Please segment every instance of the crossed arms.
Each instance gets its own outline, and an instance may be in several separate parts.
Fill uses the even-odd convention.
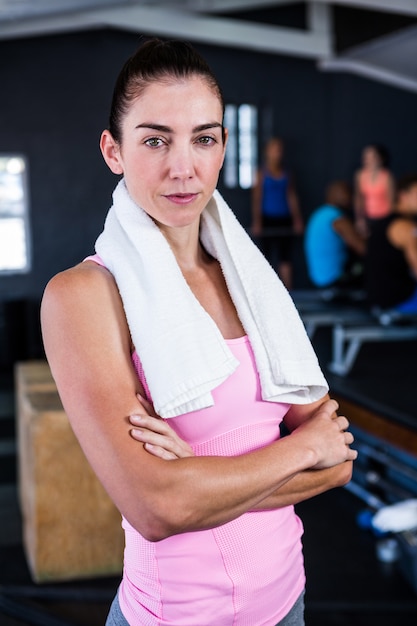
[[[351,464],[358,454],[349,447],[353,440],[346,417],[336,415],[337,403],[326,398],[309,405],[292,405],[284,420],[292,434],[253,452],[234,457],[194,457],[186,442],[182,442],[165,422],[152,414],[152,408],[141,400],[138,394],[143,394],[131,361],[131,341],[121,301],[113,278],[105,268],[86,262],[53,278],[45,290],[41,313],[45,350],[61,399],[74,431],[89,462],[121,513],[137,531],[150,541],[158,541],[172,535],[219,526],[249,511],[270,509],[292,504],[347,482],[351,475]]]

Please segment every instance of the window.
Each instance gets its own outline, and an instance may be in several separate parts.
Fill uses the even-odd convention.
[[[257,166],[257,110],[254,105],[243,104],[239,106],[233,105],[226,105],[225,110],[225,125],[229,132],[229,137],[227,146],[223,173],[225,185],[230,188],[234,188],[239,187],[245,189],[252,188]]]
[[[27,190],[27,164],[24,157],[17,155],[0,155],[0,273],[28,272],[30,268],[29,247],[28,195]]]

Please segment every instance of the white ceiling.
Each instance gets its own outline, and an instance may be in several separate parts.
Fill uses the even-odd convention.
[[[390,14],[417,17],[417,0],[316,0],[306,2],[307,12],[307,30],[302,30],[234,18],[232,13],[293,4],[297,0],[0,0],[0,39],[27,37],[106,27],[111,27],[141,33],[172,37],[179,37],[210,44],[257,50],[277,54],[286,54],[315,59],[322,70],[333,71],[348,71],[406,89],[417,92],[417,26],[412,26],[338,55],[333,50],[334,33],[332,19],[332,5],[339,5],[375,11],[376,20],[382,11]]]

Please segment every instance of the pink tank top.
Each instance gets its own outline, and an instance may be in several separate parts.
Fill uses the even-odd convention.
[[[390,214],[392,209],[391,202],[391,195],[389,183],[389,176],[386,170],[378,171],[377,177],[373,180],[367,171],[361,171],[359,181],[360,191],[364,199],[365,216],[373,219],[385,217]]]
[[[147,542],[124,518],[122,523],[125,533],[124,574],[119,590],[120,607],[130,626],[252,626],[270,626],[276,624],[287,614],[304,588],[305,579],[301,540],[303,527],[293,508],[289,506],[272,511],[249,512],[217,528],[173,536],[159,542]],[[249,338],[243,337],[226,342],[240,364],[235,372],[213,392],[214,406],[170,419],[169,423],[181,437],[189,442],[196,455],[232,456],[246,453],[271,443],[280,437],[279,426],[290,405],[262,401],[259,377]],[[132,357],[136,371],[148,395],[149,391],[138,356],[135,352]]]

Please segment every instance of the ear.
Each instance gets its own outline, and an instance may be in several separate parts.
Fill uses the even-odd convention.
[[[115,174],[123,174],[123,167],[120,152],[120,148],[118,143],[114,139],[112,135],[109,130],[103,130],[100,140],[100,149],[104,159],[110,170]]]

